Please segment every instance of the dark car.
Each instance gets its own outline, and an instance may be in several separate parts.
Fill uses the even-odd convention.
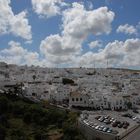
[[[97,120],[102,116],[96,116],[95,119],[97,119]]]
[[[123,124],[129,126],[129,122],[125,121],[124,120]]]
[[[134,113],[139,113],[139,111],[137,110],[133,110]]]
[[[132,118],[132,115],[129,113],[124,114],[121,116],[126,117]]]
[[[106,124],[110,124],[111,123],[109,119],[107,122],[106,120]]]
[[[116,122],[112,124],[112,127],[116,127],[118,124]]]
[[[126,125],[123,125],[123,128],[126,129],[128,128],[128,125],[124,124]]]
[[[120,128],[124,127],[123,126],[123,123],[119,123],[118,126]]]

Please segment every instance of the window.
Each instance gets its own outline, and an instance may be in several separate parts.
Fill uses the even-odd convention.
[[[86,101],[83,102],[86,104]]]
[[[72,98],[72,101],[74,101],[74,98]]]
[[[80,98],[80,101],[82,101],[82,98]]]
[[[78,98],[76,98],[76,101],[78,101]]]

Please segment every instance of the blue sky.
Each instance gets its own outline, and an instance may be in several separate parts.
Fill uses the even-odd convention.
[[[52,67],[60,66],[61,67],[77,67],[81,66],[86,67],[93,67],[96,63],[96,67],[106,67],[106,61],[108,61],[110,67],[120,67],[140,69],[140,1],[138,0],[46,0],[0,0],[0,37],[0,61],[21,65],[36,65]]]

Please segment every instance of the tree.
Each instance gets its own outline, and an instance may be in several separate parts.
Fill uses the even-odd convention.
[[[36,76],[37,75],[33,75],[32,77],[35,82]]]
[[[29,123],[31,123],[32,115],[30,112],[27,112],[25,113],[23,118],[24,122],[28,124]]]
[[[132,109],[132,103],[131,102],[127,102],[126,104],[128,108],[128,109]]]
[[[9,103],[8,105],[8,99],[5,97],[1,97],[0,100],[0,113],[3,113],[8,111],[8,107]]]
[[[6,129],[2,126],[0,124],[0,140],[4,140],[6,136]]]
[[[64,85],[67,84],[74,84],[74,81],[72,79],[64,78],[63,77],[62,82]]]

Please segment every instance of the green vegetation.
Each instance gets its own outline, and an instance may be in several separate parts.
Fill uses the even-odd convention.
[[[128,109],[132,109],[132,103],[131,102],[127,102],[126,104],[128,108]]]
[[[91,76],[96,74],[96,71],[92,72],[89,72],[85,74],[88,75],[90,76],[91,74]]]
[[[65,111],[51,106],[44,102],[37,104],[34,103],[26,99],[21,99],[18,97],[14,95],[2,95],[1,93],[0,98],[0,140],[84,140],[83,136],[82,136],[77,127],[77,120],[78,114],[67,110]]]

